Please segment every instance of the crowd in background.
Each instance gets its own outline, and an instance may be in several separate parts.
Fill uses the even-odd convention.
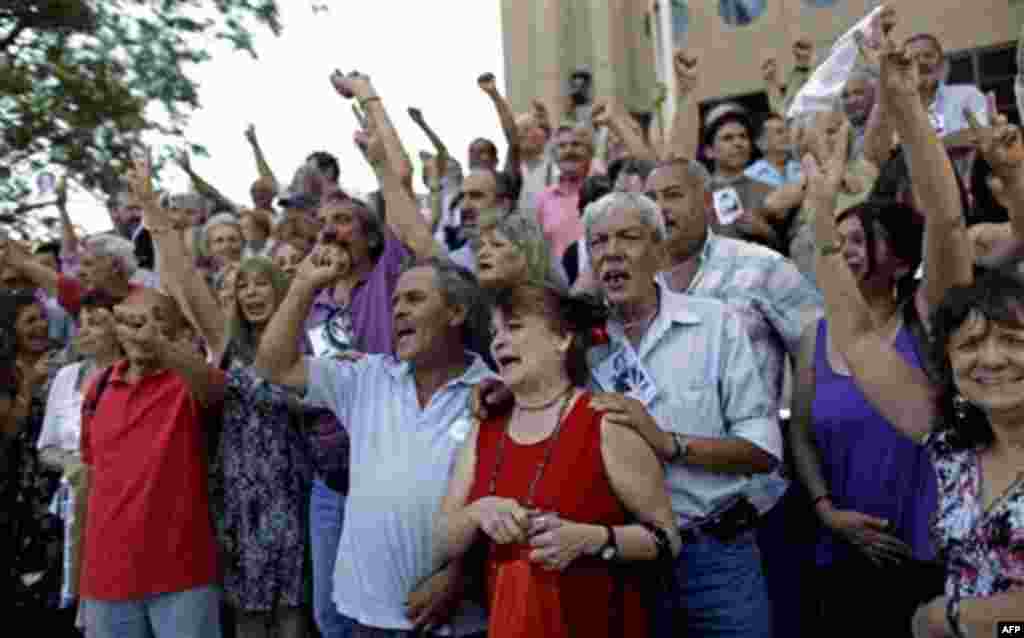
[[[251,126],[245,133],[259,169],[248,204],[233,202],[179,157],[194,189],[176,194],[157,191],[149,154],[142,148],[109,204],[111,232],[79,237],[63,184],[57,190],[63,237],[55,244],[0,239],[0,589],[17,626],[49,636],[144,637],[652,636],[792,637],[836,630],[913,638],[989,636],[998,621],[1024,620],[1024,184],[1022,132],[974,86],[946,84],[943,44],[927,32],[895,41],[896,12],[880,7],[826,53],[799,41],[785,82],[775,59],[762,67],[771,111],[759,114],[727,101],[701,115],[694,88],[707,82],[697,50],[674,53],[676,111],[666,130],[643,125],[581,73],[573,76],[564,113],[550,113],[540,101],[517,115],[488,73],[476,80],[496,111],[508,147],[504,159],[485,137],[470,143],[466,171],[416,108],[408,113],[433,145],[422,154],[424,195],[413,184],[412,160],[371,77],[338,71],[328,79],[356,116],[355,141],[379,185],[364,201],[340,186],[344,169],[330,152],[314,151],[286,185],[274,175]]]

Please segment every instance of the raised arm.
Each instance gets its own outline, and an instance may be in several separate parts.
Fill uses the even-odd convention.
[[[255,128],[253,124],[249,124],[245,131],[245,137],[253,152],[256,161],[258,172],[261,177],[268,178],[273,182],[275,189],[279,189],[279,183],[267,161],[257,138]]]
[[[225,386],[221,379],[217,379],[220,371],[208,364],[204,357],[199,354],[190,338],[184,336],[173,339],[159,333],[154,321],[148,321],[136,334],[136,340],[152,349],[156,359],[161,367],[172,371],[183,378],[193,397],[204,408],[215,406],[223,400]]]
[[[977,145],[991,167],[1000,184],[1000,201],[1008,209],[1013,237],[1018,243],[1024,240],[1024,145],[1019,127],[1009,124],[1005,116],[991,112],[989,119],[992,124],[989,128],[982,127],[973,113],[966,111]]]
[[[520,169],[519,148],[519,134],[512,108],[506,99],[497,88],[495,77],[492,73],[484,73],[477,80],[479,88],[492,100],[507,143],[506,170],[511,173],[519,174]]]
[[[681,158],[696,159],[699,143],[699,110],[694,98],[694,92],[698,82],[697,58],[687,56],[685,50],[679,49],[673,54],[673,65],[676,83],[676,105],[669,136],[669,141],[662,153],[662,160],[672,160]]]
[[[391,170],[386,158],[386,150],[380,135],[378,135],[371,121],[369,131],[356,132],[356,143],[375,172],[387,209],[386,222],[401,242],[418,257],[427,257],[438,253],[439,247],[433,236],[430,224],[421,215],[416,200],[404,182]]]
[[[202,195],[216,202],[218,206],[234,210],[238,208],[229,198],[195,172],[191,164],[190,155],[187,150],[182,150],[178,156],[177,159],[179,165],[189,178],[196,191]]]
[[[953,166],[942,143],[930,122],[918,90],[918,66],[886,36],[880,58],[879,102],[883,102],[901,139],[910,175],[917,209],[925,214],[925,276],[917,298],[920,316],[925,317],[940,304],[946,293],[953,286],[970,284],[973,277],[973,262],[958,185]]]
[[[0,238],[0,265],[6,265],[13,268],[39,288],[43,289],[51,296],[57,296],[58,290],[59,273],[41,263],[27,250],[17,242],[9,238]]]
[[[336,70],[331,76],[331,81],[337,92],[347,99],[355,98],[368,119],[368,124],[380,137],[388,165],[391,171],[400,179],[401,183],[409,185],[411,193],[412,164],[402,146],[400,139],[379,96],[368,76],[355,72],[345,75]]]
[[[269,382],[305,390],[308,380],[307,369],[299,348],[301,333],[314,299],[319,290],[333,285],[344,274],[329,248],[319,244],[310,255],[300,264],[289,288],[288,293],[274,314],[261,339],[255,362],[256,371]]]
[[[815,245],[817,249],[816,270],[819,286],[823,292],[830,335],[848,363],[859,386],[869,400],[882,415],[899,430],[914,440],[921,440],[929,431],[934,411],[933,390],[924,372],[909,365],[895,349],[890,340],[880,335],[856,281],[846,262],[834,219],[837,193],[845,168],[848,122],[844,122],[833,155],[827,157],[823,167],[809,153],[804,159],[804,171],[808,181],[808,197],[805,203],[814,213]]]
[[[799,91],[807,81],[812,71],[812,61],[814,54],[814,44],[802,38],[793,43],[792,51],[794,59],[794,66],[791,70],[785,85],[782,109],[774,112],[782,114],[786,113],[790,104]]]
[[[761,69],[766,94],[768,98],[770,111],[781,114],[785,112],[785,87],[778,77],[778,64],[776,58],[766,58],[762,64]]]
[[[644,139],[642,133],[630,114],[623,109],[618,103],[611,99],[606,99],[595,103],[592,115],[592,124],[596,127],[605,127],[619,137],[627,148],[630,155],[635,158],[654,161],[656,157],[654,150]]]
[[[450,156],[447,147],[438,135],[426,121],[420,109],[411,107],[408,110],[409,116],[420,128],[428,138],[435,150],[436,157],[439,161],[438,168],[439,177],[443,177],[446,173],[448,160]]]
[[[77,253],[79,246],[79,240],[67,209],[67,181],[66,177],[62,177],[58,183],[56,192],[57,196],[56,205],[59,213],[62,233],[61,252],[62,255],[73,255]]]
[[[143,222],[153,239],[161,261],[161,283],[167,292],[172,295],[189,317],[196,322],[196,326],[213,356],[213,361],[219,361],[227,346],[227,332],[226,317],[203,278],[196,275],[181,232],[173,226],[167,211],[161,206],[153,185],[151,167],[147,160],[140,159],[135,162],[134,169],[129,176],[129,185],[135,198],[143,208]]]

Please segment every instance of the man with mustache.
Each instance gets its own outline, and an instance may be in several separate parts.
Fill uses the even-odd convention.
[[[904,43],[909,57],[917,64],[919,75],[919,89],[922,101],[928,109],[929,118],[941,138],[970,128],[963,114],[964,108],[968,108],[982,119],[982,123],[987,124],[986,98],[974,85],[953,85],[944,83],[947,70],[944,58],[944,52],[940,42],[933,34],[922,33],[910,37]]]
[[[557,183],[545,189],[536,197],[536,209],[537,219],[551,248],[552,258],[555,263],[561,263],[563,254],[568,247],[583,237],[583,225],[578,212],[578,199],[583,182],[590,173],[594,155],[594,133],[588,126],[560,127],[556,134],[556,153],[560,175]]]

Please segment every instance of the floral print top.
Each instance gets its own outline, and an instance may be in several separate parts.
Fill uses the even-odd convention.
[[[947,565],[946,596],[987,597],[1018,588],[1024,588],[1024,473],[1020,474],[1007,491],[994,501],[990,510],[985,512],[981,492],[983,478],[979,452],[973,449],[959,450],[950,445],[948,430],[934,432],[926,442],[937,474],[939,503],[932,525],[933,541]]]

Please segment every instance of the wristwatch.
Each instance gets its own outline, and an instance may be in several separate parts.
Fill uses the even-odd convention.
[[[675,452],[669,462],[685,462],[689,451],[690,438],[685,435],[673,432],[671,435],[675,444]]]
[[[608,537],[605,543],[600,549],[598,554],[601,559],[607,562],[613,561],[617,559],[619,551],[615,535],[611,526],[604,525]]]

